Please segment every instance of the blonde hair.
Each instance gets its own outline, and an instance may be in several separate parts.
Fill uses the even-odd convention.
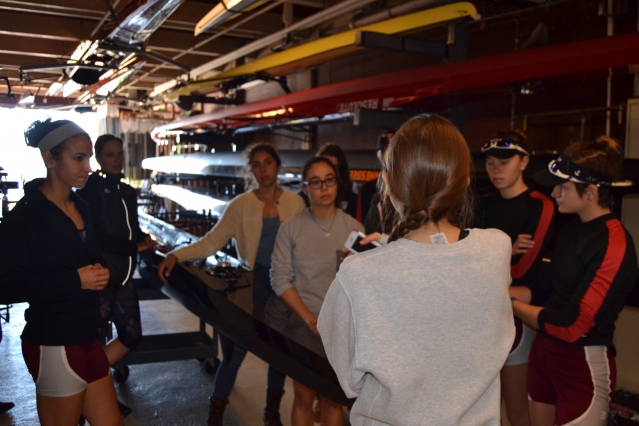
[[[384,167],[388,176],[388,185],[383,185],[385,202],[389,203],[389,193],[403,205],[403,210],[395,221],[390,240],[404,237],[410,230],[415,230],[430,222],[436,223],[445,218],[456,227],[464,228],[469,223],[472,216],[472,196],[470,190],[471,155],[467,143],[457,128],[449,121],[439,115],[420,115],[412,118],[403,124],[391,140],[384,159]]]

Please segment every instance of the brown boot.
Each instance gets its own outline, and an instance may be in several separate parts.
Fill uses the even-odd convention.
[[[207,426],[223,426],[223,420],[225,408],[229,401],[228,399],[219,399],[211,397],[210,400],[209,415],[207,423]]]
[[[280,403],[285,390],[267,389],[267,394],[266,405],[264,410],[263,419],[265,426],[283,426],[281,421],[279,411]]]

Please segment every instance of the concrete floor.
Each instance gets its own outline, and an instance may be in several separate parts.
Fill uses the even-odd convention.
[[[205,426],[208,413],[208,396],[213,386],[214,376],[207,374],[202,363],[196,360],[187,360],[131,366],[128,380],[124,383],[115,385],[119,400],[132,408],[133,413],[124,419],[125,426],[175,426],[190,425]],[[11,308],[11,322],[2,324],[4,338],[0,344],[0,401],[12,401],[17,405],[6,413],[0,415],[0,426],[30,426],[39,424],[36,410],[35,387],[22,358],[20,335],[24,326],[24,311],[28,305],[20,304]],[[224,425],[229,426],[259,426],[263,424],[261,417],[265,399],[266,363],[249,353],[242,365],[226,411]],[[145,334],[158,334],[199,330],[199,320],[179,304],[170,300],[141,301],[142,325]],[[291,378],[287,378],[281,409],[283,425],[289,426],[293,395]],[[510,426],[502,411],[502,425]],[[345,426],[349,425],[345,413]]]
[[[213,376],[206,373],[202,363],[196,360],[188,360],[130,366],[130,374],[126,383],[116,384],[118,398],[134,411],[124,420],[125,426],[205,425],[208,413],[208,397],[213,385]],[[12,307],[10,322],[2,324],[4,337],[0,345],[0,401],[12,401],[17,405],[5,414],[0,414],[0,426],[30,426],[39,424],[36,410],[35,387],[22,358],[20,337],[24,324],[25,303]],[[258,358],[249,353],[242,366],[225,415],[225,426],[256,426],[262,424],[261,416],[265,400],[266,364]],[[199,329],[198,319],[172,300],[141,301],[142,322],[145,335],[175,332],[194,331]],[[290,415],[293,397],[292,382],[287,378],[286,391],[281,406],[282,420],[285,425],[290,425]]]

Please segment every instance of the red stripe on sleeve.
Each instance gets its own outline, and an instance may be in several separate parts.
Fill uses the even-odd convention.
[[[566,327],[561,327],[549,324],[544,324],[546,333],[568,342],[575,342],[592,328],[595,324],[595,315],[599,310],[620,268],[626,252],[626,236],[623,227],[618,219],[611,219],[605,222],[608,228],[608,246],[604,258],[579,306],[579,314],[574,323]]]
[[[539,255],[541,249],[545,238],[553,218],[554,208],[553,202],[546,196],[536,191],[531,191],[530,196],[541,201],[542,203],[542,211],[541,216],[533,237],[534,244],[533,248],[524,253],[518,262],[511,266],[511,275],[513,279],[518,279],[522,277],[528,272]]]

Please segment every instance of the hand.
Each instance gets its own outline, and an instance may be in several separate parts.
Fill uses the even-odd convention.
[[[364,245],[369,244],[373,242],[373,241],[378,242],[379,242],[380,238],[381,238],[382,234],[378,232],[374,232],[361,239],[359,244]],[[341,249],[347,258],[349,256],[353,254],[355,254],[354,253],[345,247]]]
[[[534,241],[531,235],[527,234],[520,234],[513,245],[512,252],[513,256],[526,253],[528,250],[534,247]]]
[[[77,270],[81,281],[81,288],[85,290],[93,290],[95,291],[102,290],[108,283],[110,275],[109,270],[103,267],[98,262],[94,265],[88,265]]]
[[[157,248],[156,241],[151,237],[147,235],[147,237],[146,235],[144,241],[147,245],[147,249],[153,252],[155,252]]]
[[[170,254],[158,265],[158,275],[161,280],[166,283],[170,274],[177,263],[177,259],[175,255]]]
[[[156,244],[154,240],[150,237],[146,236],[144,240],[144,241],[137,243],[137,251],[140,252],[146,250],[156,251]]]
[[[360,242],[361,245],[365,245],[370,243],[374,241],[379,242],[382,235],[382,234],[378,232],[374,232],[364,237]]]
[[[312,332],[318,336],[320,336],[320,334],[317,328],[318,317],[314,316],[306,322],[308,324],[307,325]]]

